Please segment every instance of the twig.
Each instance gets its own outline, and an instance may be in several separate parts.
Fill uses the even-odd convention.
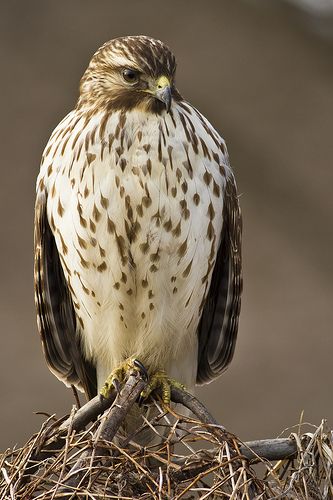
[[[69,426],[72,426],[73,431],[81,431],[88,424],[93,421],[101,414],[111,407],[115,400],[116,394],[112,393],[109,399],[103,398],[99,395],[88,402],[78,410],[72,418],[67,418],[60,426],[57,430],[52,429],[53,435],[46,438],[32,454],[30,459],[29,474],[33,474],[36,470],[39,462],[54,455],[60,449],[64,446],[66,436]],[[270,461],[278,460],[289,457],[296,453],[297,447],[294,439],[290,438],[276,439],[260,440],[248,442],[240,446],[240,451],[245,458],[252,460],[259,459],[266,459]],[[212,431],[216,430],[223,435],[225,431],[225,427],[218,423],[201,402],[193,395],[180,388],[172,388],[171,393],[171,400],[175,403],[181,404],[187,408],[202,422],[210,425]],[[112,411],[112,419],[108,418],[104,423],[105,427],[100,436],[101,440],[111,441],[114,434],[120,425],[118,419],[123,419],[126,413],[122,404],[122,411]],[[138,373],[135,378],[144,387],[145,383]],[[128,388],[127,383],[123,389],[122,393],[127,394]],[[128,404],[133,405],[131,397],[125,406],[126,409]],[[133,381],[133,375],[128,378]]]
[[[171,392],[171,400],[175,403],[179,403],[188,408],[195,415],[196,415],[201,422],[209,424],[216,426],[222,430],[226,429],[216,421],[214,417],[210,414],[204,405],[193,395],[180,388],[176,388],[172,387]]]
[[[93,446],[84,451],[69,472],[63,486],[59,491],[63,494],[70,489],[75,488],[80,484],[85,474],[85,469],[91,461],[91,467],[97,463],[106,453],[106,449],[101,446],[101,441],[111,442],[124,420],[129,411],[147,384],[137,371],[129,374],[127,382],[117,397],[115,402],[103,419],[94,437]]]
[[[130,409],[136,401],[140,394],[144,389],[147,383],[136,370],[135,372],[131,373],[126,384],[125,385],[116,401],[105,418],[100,427],[100,432],[99,439],[111,442]]]
[[[250,460],[263,459],[270,461],[274,461],[289,458],[294,455],[297,451],[297,446],[296,441],[292,438],[279,438],[275,439],[268,439],[245,442],[244,444],[240,446],[240,451],[242,455],[246,458]]]
[[[77,411],[73,417],[69,417],[56,429],[54,429],[54,424],[46,431],[45,436],[42,442],[39,442],[37,447],[33,449],[26,469],[26,473],[22,479],[23,482],[27,480],[28,475],[34,474],[42,461],[53,456],[64,446],[66,437],[69,427],[71,427],[73,431],[81,431],[88,424],[93,421],[113,404],[116,398],[116,394],[112,392],[109,398],[104,398],[100,395],[98,395],[81,407]]]
[[[243,456],[249,460],[264,459],[271,461],[279,460],[291,457],[293,455],[297,452],[297,444],[293,438],[280,438],[276,439],[269,439],[246,442],[242,445],[240,445],[240,451]],[[171,398],[174,403],[179,403],[191,410],[198,418],[202,422],[214,426],[217,430],[226,431],[225,427],[219,424],[200,401],[193,395],[179,388],[172,388],[171,393]]]
[[[189,494],[198,494],[202,498],[207,498],[214,494],[219,497],[225,493],[231,498],[263,498],[284,498],[288,492],[304,492],[305,496],[310,494],[313,482],[318,477],[321,482],[316,488],[326,496],[331,491],[330,472],[333,451],[330,434],[325,434],[323,424],[312,434],[304,434],[303,439],[296,435],[286,438],[253,441],[243,443],[215,420],[202,403],[192,395],[181,389],[171,389],[171,401],[192,411],[191,417],[175,407],[161,406],[159,397],[151,399],[158,410],[149,421],[142,415],[144,423],[124,439],[114,442],[116,434],[147,383],[139,373],[130,374],[120,394],[107,400],[98,396],[78,410],[74,407],[70,418],[55,420],[53,415],[44,423],[40,432],[28,442],[25,449],[6,452],[0,462],[4,480],[0,481],[0,497],[5,498],[43,498],[45,492],[49,492],[48,498],[75,498],[83,493],[91,498],[107,497],[114,498],[144,498],[150,493],[153,498],[182,498]],[[158,433],[158,428],[162,429],[159,442],[143,447],[135,442],[135,436],[142,431],[150,430]],[[252,468],[253,462],[261,462],[267,469],[269,479],[259,480]],[[287,457],[289,465],[289,473],[296,468],[297,473],[282,481],[280,473]],[[46,456],[56,455],[55,460],[47,461]],[[273,468],[270,462],[276,460],[280,461]],[[31,473],[39,467],[36,475]]]

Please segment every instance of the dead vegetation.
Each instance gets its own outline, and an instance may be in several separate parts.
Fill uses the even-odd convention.
[[[324,421],[317,427],[306,424],[300,424],[278,439],[244,443],[219,425],[196,398],[178,389],[172,391],[172,400],[190,409],[194,417],[188,417],[163,406],[157,399],[153,403],[158,411],[150,422],[143,417],[141,430],[149,427],[156,433],[164,433],[163,443],[157,446],[141,447],[134,442],[135,434],[122,440],[114,439],[125,416],[146,384],[138,374],[130,374],[128,381],[119,395],[108,400],[97,397],[79,410],[74,409],[69,417],[58,420],[52,415],[48,418],[38,433],[21,448],[6,450],[0,457],[0,499],[56,499],[60,498],[95,499],[111,498],[124,499],[267,499],[333,499],[332,471],[333,455],[332,434]]]

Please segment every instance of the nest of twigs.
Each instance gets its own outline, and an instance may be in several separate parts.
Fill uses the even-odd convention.
[[[159,444],[143,447],[135,443],[135,435],[124,437],[118,432],[128,411],[135,402],[144,382],[134,374],[115,401],[96,398],[79,410],[74,409],[67,419],[56,420],[53,416],[48,418],[37,435],[33,436],[22,448],[8,450],[0,456],[1,477],[0,482],[0,499],[50,499],[65,498],[94,499],[112,498],[123,499],[179,499],[183,498],[262,499],[333,499],[332,470],[333,456],[332,437],[323,420],[319,427],[309,426],[310,432],[304,433],[301,426],[287,438],[244,443],[215,422],[200,402],[182,390],[173,391],[172,399],[191,410],[194,416],[189,417],[183,412],[165,407],[156,399],[152,403],[155,407],[154,417],[149,421],[143,416],[140,431],[148,429],[158,437]]]

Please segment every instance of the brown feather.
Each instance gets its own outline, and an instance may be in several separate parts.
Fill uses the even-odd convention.
[[[209,291],[203,311],[198,330],[199,347],[198,352],[197,384],[207,383],[218,376],[225,370],[232,359],[236,343],[241,301],[242,283],[241,240],[242,224],[241,215],[234,178],[227,178],[224,196],[223,225],[222,235]]]
[[[72,301],[70,296],[61,265],[58,252],[52,232],[48,222],[46,210],[47,202],[47,196],[45,191],[38,192],[35,208],[35,216],[34,249],[35,254],[34,263],[35,299],[36,304],[38,327],[42,342],[45,357],[49,368],[57,377],[68,385],[74,385],[84,391],[88,399],[92,398],[97,393],[96,372],[91,363],[84,359],[76,326],[76,320]]]

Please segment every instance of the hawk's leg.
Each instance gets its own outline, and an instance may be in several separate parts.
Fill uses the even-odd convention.
[[[116,368],[110,374],[100,392],[102,396],[107,398],[113,390],[116,390],[119,394],[120,390],[122,384],[123,385],[126,380],[129,373],[135,371],[139,372],[144,380],[148,380],[148,373],[146,369],[142,363],[138,360],[134,358],[129,358],[124,361]]]
[[[185,390],[185,386],[181,383],[167,376],[166,371],[160,370],[151,375],[148,383],[146,388],[142,392],[140,396],[140,401],[142,402],[150,396],[152,392],[156,390],[160,392],[164,404],[170,405],[171,393],[171,388],[173,387]]]

